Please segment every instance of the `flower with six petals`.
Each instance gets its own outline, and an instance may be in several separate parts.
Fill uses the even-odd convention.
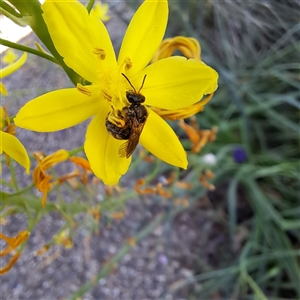
[[[15,119],[16,126],[31,130],[45,132],[61,130],[75,125],[89,118],[94,116],[87,129],[86,139],[84,149],[93,171],[105,184],[116,184],[121,176],[127,172],[132,158],[126,158],[119,156],[119,150],[125,141],[114,138],[108,131],[105,124],[107,119],[121,128],[124,124],[122,109],[131,106],[126,97],[126,92],[134,89],[138,92],[146,75],[143,87],[140,92],[145,98],[144,106],[146,107],[148,115],[139,140],[142,145],[150,152],[167,163],[183,168],[187,168],[187,160],[185,151],[173,130],[151,107],[172,110],[180,109],[194,104],[206,94],[211,94],[216,90],[218,76],[217,72],[200,61],[178,57],[169,57],[148,65],[159,46],[163,38],[167,24],[168,14],[168,0],[161,0],[155,1],[145,0],[134,15],[126,31],[117,60],[108,32],[103,23],[93,15],[88,13],[85,7],[77,1],[46,1],[42,7],[44,12],[43,16],[56,49],[64,59],[66,64],[91,84],[84,86],[78,83],[76,88],[64,89],[51,92],[30,101],[20,110]]]

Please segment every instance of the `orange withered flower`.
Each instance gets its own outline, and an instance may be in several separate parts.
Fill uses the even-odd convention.
[[[18,233],[19,234],[15,237],[8,237],[1,232],[0,233],[0,239],[4,240],[7,244],[7,247],[0,251],[0,257],[5,256],[9,254],[13,255],[9,262],[2,268],[0,270],[0,275],[2,275],[8,272],[16,262],[21,254],[18,252],[13,253],[15,249],[19,247],[22,243],[26,241],[29,235],[29,232],[25,230]]]
[[[34,157],[37,159],[38,163],[37,167],[34,169],[33,174],[33,181],[39,191],[43,193],[42,202],[42,203],[43,208],[46,204],[47,197],[48,193],[55,182],[51,181],[53,177],[45,172],[53,166],[61,162],[65,161],[69,158],[69,154],[66,150],[62,149],[60,149],[54,153],[45,157],[44,157],[39,153],[34,153]]]
[[[182,120],[179,121],[179,126],[185,131],[189,139],[191,140],[192,144],[192,152],[195,153],[199,153],[204,146],[205,146],[207,142],[211,142],[215,140],[216,138],[216,134],[218,129],[215,125],[211,130],[200,130],[195,122],[190,125],[186,123]]]

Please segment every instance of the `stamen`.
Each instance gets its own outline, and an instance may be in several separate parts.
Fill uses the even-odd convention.
[[[95,47],[93,53],[97,55],[100,59],[100,60],[104,60],[106,57],[106,51],[105,53],[104,49],[99,48]]]
[[[90,96],[92,95],[92,93],[88,87],[89,86],[84,86],[79,83],[77,85],[77,90],[85,95]]]
[[[131,62],[130,58],[126,58],[124,59],[125,67],[125,71],[128,71],[132,66],[132,60]]]
[[[104,98],[110,102],[112,101],[112,97],[107,91],[103,90],[102,91]]]
[[[132,62],[130,58],[125,58],[123,62],[119,64],[118,69],[118,73],[126,73],[132,66]]]

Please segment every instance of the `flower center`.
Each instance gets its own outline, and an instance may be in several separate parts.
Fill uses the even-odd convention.
[[[98,61],[98,80],[90,85],[85,85],[77,84],[77,90],[85,95],[90,97],[92,96],[101,101],[104,100],[108,101],[112,111],[108,115],[108,120],[112,123],[119,127],[123,127],[125,124],[125,117],[124,112],[130,105],[126,96],[126,92],[129,90],[127,77],[124,76],[132,66],[132,62],[130,58],[125,58],[121,64],[113,66],[110,65],[105,62],[106,57],[106,53],[104,49],[95,46],[93,53],[97,55]]]

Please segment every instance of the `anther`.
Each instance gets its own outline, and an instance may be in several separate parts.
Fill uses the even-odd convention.
[[[100,48],[95,47],[93,53],[97,55],[101,60],[104,60],[106,58],[106,54],[104,50]]]
[[[103,89],[102,92],[105,99],[110,102],[112,101],[112,97],[108,92]]]
[[[87,86],[84,86],[79,83],[77,85],[77,90],[85,95],[89,96],[89,98],[92,94],[90,90]]]
[[[132,66],[132,60],[131,62],[130,58],[126,58],[124,59],[125,67],[125,71],[128,71]]]

